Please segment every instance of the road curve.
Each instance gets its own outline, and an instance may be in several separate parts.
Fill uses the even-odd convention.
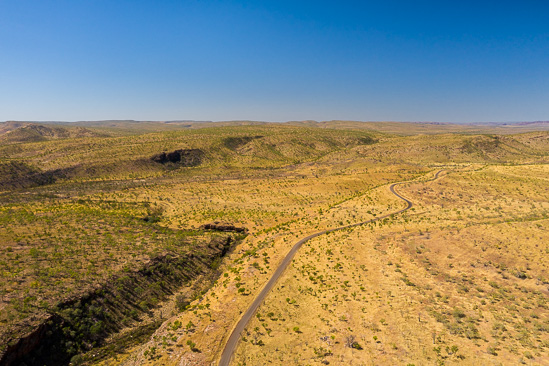
[[[304,243],[316,237],[329,233],[378,221],[393,215],[407,211],[414,206],[412,202],[395,191],[394,186],[408,182],[402,182],[394,183],[389,186],[390,191],[396,196],[406,202],[407,206],[401,210],[365,221],[318,232],[310,235],[298,241],[288,253],[267,283],[248,308],[241,318],[232,332],[225,346],[218,365],[221,366],[229,366],[231,360],[239,340],[240,335],[256,312],[258,308],[274,285],[291,262],[296,253]],[[439,170],[431,181],[437,179],[439,175],[443,170]]]

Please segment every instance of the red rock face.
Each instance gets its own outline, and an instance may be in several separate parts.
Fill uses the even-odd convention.
[[[210,230],[226,232],[233,232],[242,233],[247,232],[247,229],[243,227],[237,227],[231,224],[226,223],[222,223],[215,221],[217,222],[214,222],[202,225],[200,228],[206,230]]]

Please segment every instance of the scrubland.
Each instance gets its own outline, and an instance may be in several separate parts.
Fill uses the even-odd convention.
[[[522,178],[510,179],[509,175],[526,169],[522,166],[487,168],[479,171],[450,173],[431,183],[415,183],[399,188],[400,192],[419,204],[414,211],[402,215],[382,225],[368,225],[320,237],[307,243],[273,293],[269,296],[248,328],[235,357],[235,364],[360,364],[487,364],[548,363],[549,321],[547,308],[548,286],[548,215],[547,188],[542,179]],[[499,179],[506,184],[493,185]]]
[[[163,256],[184,257],[196,252],[208,253],[209,242],[226,234],[204,231],[199,227],[214,220],[248,228],[248,236],[240,238],[226,256],[209,264],[220,276],[178,305],[177,297],[192,288],[194,279],[166,289],[161,297],[152,284],[142,292],[151,294],[136,314],[128,307],[125,321],[112,332],[98,328],[95,343],[78,345],[71,354],[89,352],[73,359],[73,363],[102,364],[211,364],[217,362],[232,328],[293,245],[308,234],[375,218],[403,209],[406,204],[389,191],[388,183],[405,182],[395,188],[414,203],[412,210],[372,223],[320,236],[306,243],[246,328],[233,359],[233,365],[295,364],[300,365],[329,364],[544,364],[549,363],[548,259],[549,249],[549,133],[531,132],[515,135],[484,135],[449,133],[405,136],[368,130],[321,128],[266,124],[105,136],[105,129],[98,135],[0,144],[0,169],[3,173],[0,215],[1,304],[0,327],[4,339],[13,342],[57,310],[56,304],[76,297]],[[155,321],[154,334],[109,351],[102,351],[117,342],[116,331],[129,334],[152,312],[168,308]],[[198,149],[204,153],[200,164],[155,163],[151,156],[179,149]],[[437,180],[430,180],[437,171],[442,171]],[[93,314],[91,325],[101,318]]]

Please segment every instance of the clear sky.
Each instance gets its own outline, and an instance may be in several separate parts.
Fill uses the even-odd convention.
[[[88,120],[111,119],[162,120],[188,119],[201,120],[224,120],[243,119],[268,121],[345,119],[350,120],[439,121],[453,122],[549,120],[549,0],[488,1],[410,1],[305,1],[115,0],[0,0],[0,120]]]

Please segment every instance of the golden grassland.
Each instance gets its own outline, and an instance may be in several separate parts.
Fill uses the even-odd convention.
[[[527,168],[497,167],[474,172],[451,173],[432,183],[415,183],[399,189],[404,195],[421,204],[413,213],[403,215],[381,227],[371,225],[325,236],[307,243],[284,278],[258,311],[259,315],[249,326],[235,357],[235,364],[320,364],[325,363],[347,365],[379,364],[488,364],[547,363],[549,342],[548,293],[548,217],[547,187],[541,179],[507,177]],[[493,185],[498,178],[506,183]]]
[[[386,186],[344,202],[340,206],[318,209],[316,220],[307,217],[305,222],[297,222],[289,227],[289,233],[277,232],[270,236],[257,235],[249,241],[257,240],[258,245],[244,243],[241,252],[244,256],[244,264],[248,258],[251,263],[246,266],[238,266],[241,257],[236,258],[237,265],[229,267],[225,278],[203,300],[208,307],[201,310],[199,303],[192,313],[186,313],[172,321],[181,324],[193,324],[189,329],[173,329],[173,324],[167,323],[146,346],[139,348],[126,362],[133,364],[164,362],[178,364],[193,363],[206,364],[216,359],[228,334],[227,330],[233,326],[238,318],[238,313],[242,312],[250,301],[247,297],[253,297],[265,282],[272,270],[271,263],[279,263],[292,244],[309,233],[339,224],[359,221],[402,207],[402,203],[389,194]],[[455,181],[453,186],[445,187],[434,196],[438,201],[437,211],[427,206],[428,202],[422,203],[422,198],[429,199],[423,191],[436,183],[418,183],[416,188],[418,196],[413,200],[421,204],[408,215],[404,215],[402,220],[407,220],[393,233],[384,233],[378,225],[357,236],[361,238],[366,234],[376,234],[371,241],[366,238],[357,248],[355,241],[346,242],[345,249],[347,253],[345,259],[340,255],[337,259],[343,264],[347,264],[362,272],[375,261],[379,267],[379,258],[372,259],[371,255],[365,254],[364,245],[368,246],[366,253],[376,252],[374,238],[383,244],[388,237],[402,235],[406,239],[411,230],[417,230],[417,236],[422,232],[428,232],[431,236],[439,225],[451,227],[457,225],[508,224],[512,220],[528,221],[534,218],[543,219],[547,213],[547,191],[543,184],[545,177],[543,173],[544,165],[524,166],[499,166],[495,165],[483,169],[478,165],[452,166],[449,175],[439,182],[443,182],[456,174],[470,174],[475,179],[483,174],[489,174],[481,180],[482,184],[473,185],[475,181]],[[250,324],[249,329],[251,340],[243,343],[235,358],[235,363],[255,365],[265,364],[270,361],[275,364],[281,364],[280,356],[286,362],[293,364],[313,364],[315,359],[320,363],[326,359],[304,356],[301,348],[296,347],[296,338],[288,336],[305,337],[305,344],[328,336],[330,340],[333,334],[323,334],[316,339],[317,333],[310,334],[308,339],[302,328],[310,327],[323,315],[312,310],[308,301],[301,307],[302,313],[281,313],[281,311],[296,303],[295,297],[317,290],[304,288],[303,284],[310,280],[311,273],[295,278],[285,275],[294,286],[286,285],[286,293],[281,294],[278,303],[275,299],[268,310],[260,309],[259,314],[274,314],[274,316],[263,315],[255,324]],[[465,334],[467,325],[454,325],[462,321],[461,305],[456,301],[444,311],[456,310],[457,320],[453,323],[448,321],[449,326],[445,328],[446,320],[435,321],[444,333],[436,336],[434,346],[432,338],[433,334],[428,328],[423,327],[423,323],[436,319],[437,310],[429,309],[419,302],[418,325],[409,329],[409,338],[417,337],[416,348],[406,352],[400,352],[402,359],[383,358],[376,354],[355,354],[356,349],[345,347],[340,348],[347,357],[341,360],[341,364],[349,364],[353,358],[357,364],[368,363],[395,364],[407,359],[407,363],[428,363],[457,361],[474,364],[479,357],[477,353],[472,352],[471,344],[463,343],[462,336],[453,336],[458,333]],[[389,286],[381,286],[380,278],[374,278],[369,285],[377,290],[371,290],[370,294],[377,292],[386,294],[390,291],[401,294],[404,286],[404,291],[417,290],[423,281],[416,281],[417,285],[412,281],[410,275],[403,275],[396,264],[395,268],[396,281],[400,286],[391,290]],[[493,176],[500,169],[508,169],[507,175],[513,172],[533,170],[534,176],[522,179],[530,182],[530,186],[520,189],[521,183],[515,188],[512,184],[506,185],[507,179],[506,175]],[[346,285],[344,279],[331,285],[335,294],[349,299],[366,285],[357,284],[357,279],[353,279],[355,289],[345,296],[340,293],[351,283],[350,277]],[[311,249],[318,254],[304,266],[319,266],[327,257],[327,250],[335,251],[338,247],[327,246],[320,250],[315,247]],[[290,327],[279,322],[285,332],[274,337],[275,329],[271,327],[269,321],[271,319],[296,319],[297,323]],[[531,361],[535,356],[537,361],[544,360],[544,355],[532,349],[517,348],[516,352],[522,351],[523,360]],[[447,334],[460,340],[448,345],[449,352],[442,346],[443,352],[438,349],[437,337],[443,337]],[[543,320],[534,324],[541,334],[546,333],[547,312],[542,307],[539,311]],[[493,361],[499,345],[494,341],[492,345],[487,345],[481,350],[485,353],[491,351],[488,362]],[[376,308],[368,310],[363,304],[357,310],[373,314],[372,319],[379,317],[380,310]],[[405,260],[404,253],[395,252],[391,262],[398,263]],[[518,361],[520,357],[512,358],[506,354],[505,358],[496,358],[496,362],[509,362]],[[333,259],[326,269],[325,277],[332,272],[337,264]],[[398,303],[398,309],[410,311],[410,305],[406,301]],[[538,282],[542,291],[547,284],[543,272]],[[443,265],[453,262],[450,253],[444,255]],[[455,348],[461,346],[466,348],[468,352],[456,354]],[[477,194],[485,194],[483,201],[476,201]],[[474,267],[468,267],[471,276],[477,275]],[[430,286],[434,289],[440,278],[436,277]],[[503,200],[494,205],[493,197],[499,197]],[[541,349],[546,348],[546,338],[542,338]],[[483,241],[483,230],[478,235],[477,241]],[[421,229],[423,220],[432,224]],[[547,250],[545,246],[538,253],[538,258]],[[365,337],[360,329],[355,337]],[[327,356],[330,363],[337,362],[337,358],[331,358]],[[308,350],[314,354],[314,348],[322,346],[318,344]],[[302,259],[298,256],[295,262],[297,267]],[[397,225],[388,222],[381,227]],[[282,346],[286,341],[288,349],[282,350]],[[459,188],[466,183],[469,190]],[[410,252],[416,256],[421,249]],[[394,314],[389,314],[385,316],[397,319]],[[442,242],[438,244],[446,249],[446,243]],[[407,270],[415,273],[416,269],[412,267]],[[319,238],[307,246],[323,240]],[[440,297],[447,300],[439,289]],[[437,299],[436,290],[431,293]],[[540,245],[546,237],[538,240]],[[444,330],[452,326],[457,329]],[[422,337],[429,340],[426,342],[421,341]],[[476,332],[471,337],[476,340]],[[246,244],[252,247],[246,250]],[[403,319],[398,323],[407,323]],[[298,331],[293,331],[294,327],[298,327]],[[496,187],[492,185],[499,180]],[[439,257],[428,259],[434,261]],[[323,303],[317,303],[321,308]],[[535,198],[530,202],[529,197]],[[426,211],[431,215],[425,216]],[[536,175],[542,179],[535,179]],[[498,192],[498,185],[502,186]],[[459,173],[460,169],[466,172]]]
[[[213,234],[198,229],[201,224],[218,220],[249,228],[249,234],[221,265],[223,273],[211,288],[183,311],[174,310],[171,316],[146,343],[97,362],[105,364],[210,364],[216,361],[233,326],[294,243],[309,233],[365,220],[404,208],[404,203],[389,192],[388,182],[410,181],[396,189],[415,203],[414,209],[380,222],[322,236],[306,243],[247,328],[234,358],[234,365],[293,364],[410,364],[547,363],[549,316],[546,303],[549,281],[547,270],[549,205],[548,132],[533,132],[517,135],[466,135],[454,134],[399,136],[368,131],[261,125],[171,131],[130,136],[82,138],[0,145],[0,164],[19,164],[41,171],[69,169],[51,185],[3,190],[1,211],[2,313],[0,327],[3,331],[34,315],[52,299],[68,295],[166,251],[186,252]],[[152,154],[179,149],[202,149],[205,160],[197,167],[164,166],[150,161]],[[427,181],[441,168],[445,172],[436,181]]]

